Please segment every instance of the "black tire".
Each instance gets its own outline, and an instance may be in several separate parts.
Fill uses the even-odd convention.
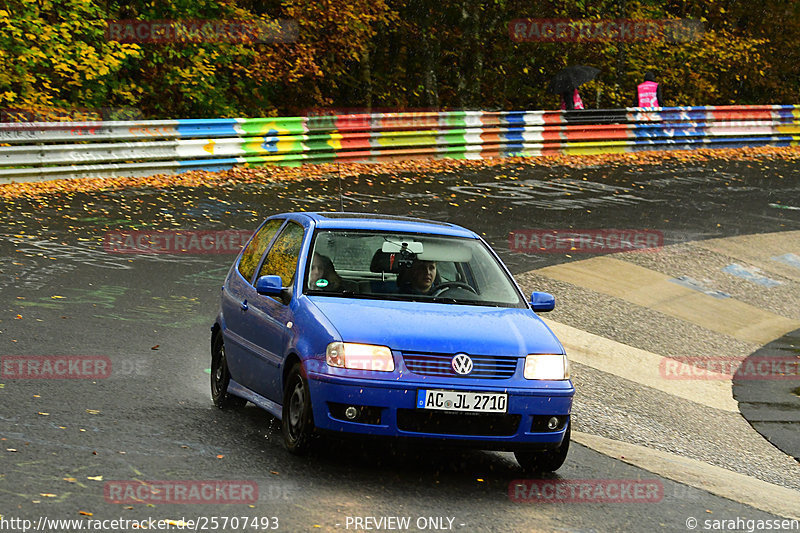
[[[220,409],[235,408],[242,408],[248,401],[232,394],[228,392],[228,387],[230,380],[230,373],[228,368],[224,345],[223,337],[221,331],[217,331],[213,337],[212,348],[211,375],[210,381],[211,387],[211,394],[214,405]]]
[[[568,453],[571,431],[571,423],[568,427],[563,440],[560,446],[553,450],[541,451],[519,450],[514,452],[515,458],[526,473],[540,473],[553,472],[559,469],[565,461]]]
[[[282,417],[282,429],[283,439],[286,447],[292,454],[303,455],[311,449],[314,432],[313,415],[308,383],[305,377],[300,363],[295,363],[288,375],[284,391]]]

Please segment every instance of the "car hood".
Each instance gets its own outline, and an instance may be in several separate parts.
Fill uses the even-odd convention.
[[[308,299],[318,307],[339,333],[343,341],[387,346],[394,350],[409,352],[436,353],[455,353],[462,352],[478,355],[507,355],[518,356],[530,353],[563,353],[563,347],[549,328],[529,309],[475,306],[420,302],[403,302],[315,296]]]

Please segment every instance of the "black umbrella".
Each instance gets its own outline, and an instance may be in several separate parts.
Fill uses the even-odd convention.
[[[555,94],[560,94],[572,90],[589,81],[593,80],[600,71],[600,69],[590,66],[576,65],[567,67],[558,72],[551,80],[547,88],[548,92]]]

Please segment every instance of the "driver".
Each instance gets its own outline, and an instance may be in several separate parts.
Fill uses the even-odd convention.
[[[406,277],[399,285],[402,292],[427,295],[432,293],[437,273],[437,267],[435,261],[415,259],[410,268]]]

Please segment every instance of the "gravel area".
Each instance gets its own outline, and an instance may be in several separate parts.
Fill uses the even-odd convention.
[[[574,362],[572,367],[576,393],[573,411],[575,430],[665,451],[701,461],[785,487],[800,490],[800,464],[773,446],[757,433],[741,415],[707,407]]]
[[[761,347],[757,344],[748,343],[677,318],[610,296],[540,275],[534,271],[517,275],[516,279],[526,293],[535,290],[546,291],[556,296],[556,308],[545,316],[550,319],[638,348],[668,357],[743,358]]]
[[[765,276],[782,284],[778,286],[766,287],[721,270],[733,262],[747,268],[756,266],[737,258],[715,252],[690,243],[673,247],[667,247],[659,251],[617,254],[613,257],[674,277],[688,276],[701,283],[708,289],[724,292],[741,301],[789,318],[800,320],[800,282],[773,272],[761,272]],[[800,250],[800,241],[796,247]]]
[[[605,437],[665,451],[701,461],[800,491],[800,463],[773,446],[753,428],[741,414],[714,409],[581,364],[573,363],[573,377],[576,387],[574,417],[576,429]],[[694,324],[626,301],[541,275],[536,270],[516,275],[517,280],[526,293],[536,289],[556,295],[556,308],[547,318],[638,348],[669,357],[744,358],[759,349],[760,345],[741,341]],[[657,252],[616,254],[615,257],[674,277],[685,275],[703,283],[710,289],[723,291],[756,307],[792,318],[800,319],[800,283],[770,273],[769,277],[781,281],[784,285],[768,289],[723,272],[721,268],[731,263],[747,264],[743,261],[688,243],[667,247]]]

